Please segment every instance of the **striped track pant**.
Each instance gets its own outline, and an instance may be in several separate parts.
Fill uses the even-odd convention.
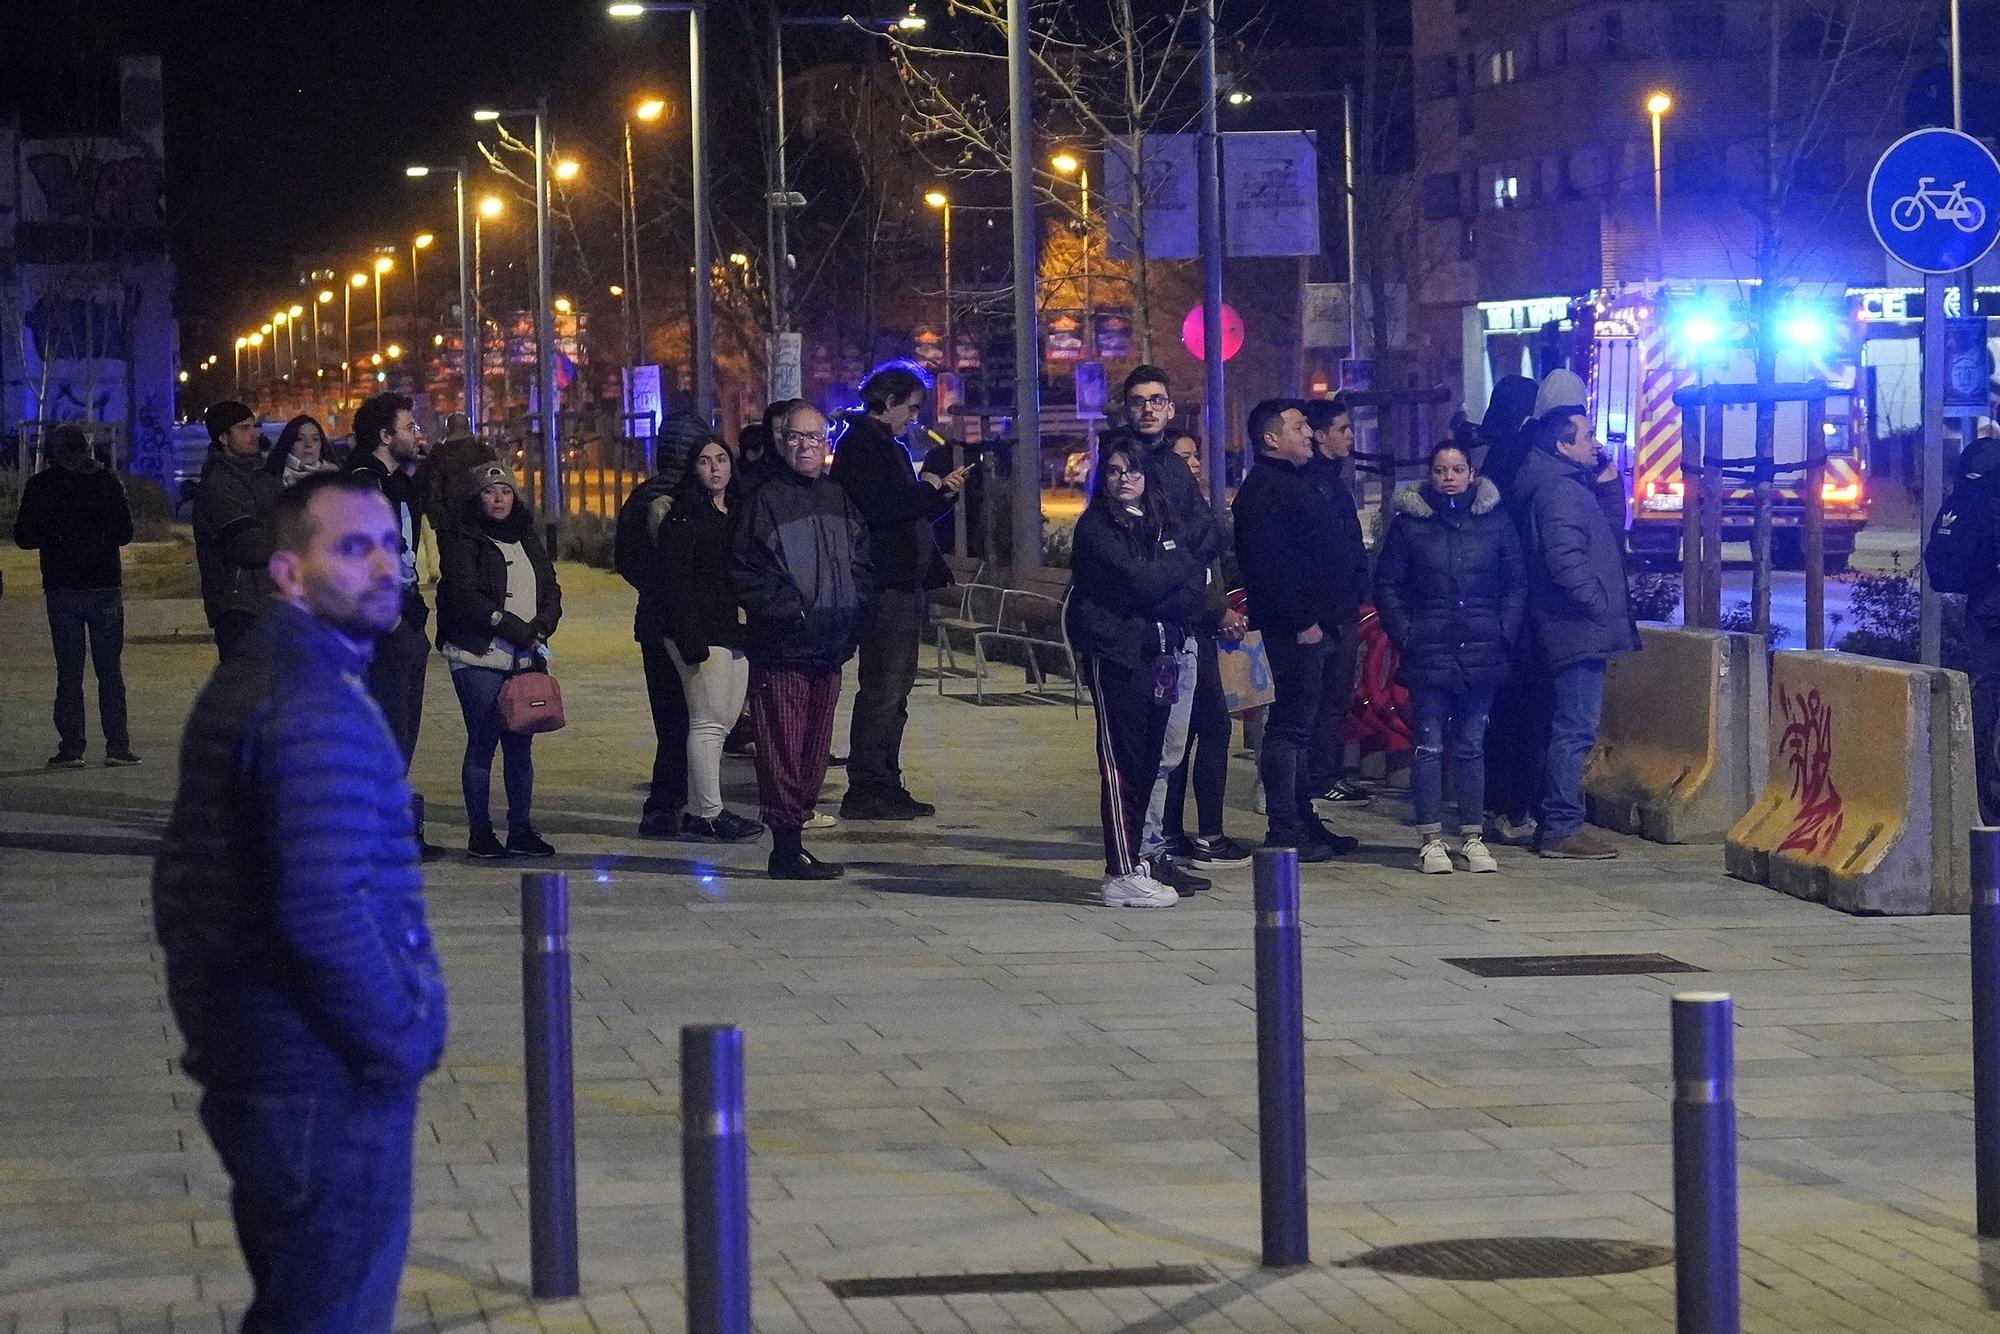
[[[1151,670],[1131,667],[1089,656],[1082,667],[1093,697],[1100,787],[1100,808],[1108,876],[1126,875],[1137,867],[1149,801],[1160,764],[1171,706],[1153,699]]]

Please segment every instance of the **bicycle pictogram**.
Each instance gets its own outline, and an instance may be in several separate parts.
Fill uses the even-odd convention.
[[[1966,180],[1957,181],[1950,190],[1932,188],[1934,177],[1923,175],[1912,193],[1898,198],[1889,209],[1889,220],[1898,231],[1914,232],[1922,225],[1928,214],[1940,221],[1949,221],[1963,233],[1977,233],[1987,221],[1986,205],[1980,200],[1966,195]]]

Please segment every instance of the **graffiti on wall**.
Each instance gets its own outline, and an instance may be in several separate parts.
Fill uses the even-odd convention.
[[[143,144],[111,139],[76,138],[21,141],[21,222],[78,225],[93,224],[127,227],[156,227],[164,224],[163,162]]]
[[[1795,851],[1811,857],[1834,844],[1844,825],[1844,801],[1832,779],[1833,750],[1832,711],[1817,688],[1794,695],[1779,685],[1778,698],[1785,725],[1780,737],[1779,754],[1792,776],[1791,796],[1799,808],[1785,839],[1779,844],[1778,851]]]

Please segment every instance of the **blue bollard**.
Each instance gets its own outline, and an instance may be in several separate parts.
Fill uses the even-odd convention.
[[[2000,828],[1980,827],[1971,830],[1971,977],[1976,1204],[1977,1234],[1983,1237],[2000,1237]]]
[[[536,1298],[574,1297],[580,1293],[574,1130],[574,1101],[567,878],[562,872],[522,875],[523,985],[532,1290]]]
[[[1673,1147],[1677,1330],[1682,1334],[1738,1334],[1740,1327],[1736,1143],[1733,1097],[1733,1008],[1730,996],[1722,993],[1682,993],[1672,999]]]
[[[1256,1007],[1258,1054],[1259,1131],[1263,1267],[1282,1268],[1309,1264],[1301,950],[1297,853],[1289,849],[1258,851],[1254,871]]]
[[[743,1044],[742,1030],[729,1026],[689,1026],[681,1031],[684,1218],[687,1324],[690,1334],[751,1334],[750,1261]]]

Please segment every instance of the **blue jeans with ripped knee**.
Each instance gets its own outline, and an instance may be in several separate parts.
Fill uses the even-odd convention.
[[[1443,783],[1443,760],[1448,740],[1461,832],[1478,832],[1483,824],[1485,774],[1484,741],[1496,690],[1492,686],[1471,686],[1457,692],[1416,686],[1409,691],[1417,723],[1417,744],[1410,771],[1417,829],[1428,836],[1442,831]]]

